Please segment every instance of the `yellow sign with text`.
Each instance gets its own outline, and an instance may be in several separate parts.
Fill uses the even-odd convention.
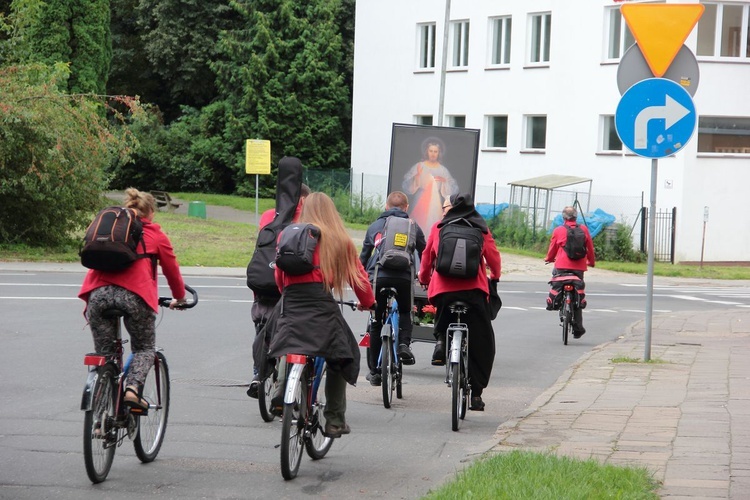
[[[664,75],[680,49],[704,12],[705,7],[701,4],[658,4],[645,3],[641,4],[626,4],[621,7],[621,12],[654,76],[659,78]]]
[[[269,140],[246,140],[246,174],[270,174],[271,170],[271,144]]]

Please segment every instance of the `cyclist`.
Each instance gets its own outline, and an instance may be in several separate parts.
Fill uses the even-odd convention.
[[[413,327],[411,318],[413,282],[415,270],[413,260],[411,270],[396,270],[377,265],[380,255],[378,251],[386,221],[391,216],[408,219],[408,199],[405,193],[397,190],[388,195],[384,212],[367,229],[359,259],[368,272],[370,282],[372,283],[377,269],[377,283],[373,283],[377,304],[370,330],[370,362],[371,370],[367,377],[373,386],[381,385],[382,377],[377,368],[377,363],[382,344],[380,334],[382,330],[382,319],[387,303],[387,297],[376,292],[383,288],[391,287],[396,290],[399,315],[399,337],[398,355],[404,365],[412,365],[416,362],[410,346]],[[416,223],[416,244],[415,249],[420,259],[426,244],[423,232]]]
[[[130,336],[133,358],[127,375],[124,400],[126,405],[145,410],[149,404],[141,397],[143,385],[149,368],[153,363],[155,348],[155,320],[158,309],[158,296],[157,277],[155,265],[158,260],[174,298],[169,306],[171,310],[186,303],[184,283],[172,245],[168,237],[152,219],[156,209],[156,202],[151,194],[130,187],[125,193],[124,207],[135,209],[143,225],[143,237],[146,253],[151,255],[153,259],[139,259],[125,270],[114,272],[91,270],[87,272],[78,296],[87,303],[84,314],[88,321],[92,334],[96,353],[101,354],[113,354],[118,319],[103,316],[107,309],[116,308],[127,312],[123,322]]]
[[[367,310],[375,307],[375,299],[367,279],[367,273],[357,258],[356,247],[348,234],[331,198],[323,193],[311,193],[307,198],[303,207],[299,223],[312,223],[320,229],[320,239],[313,256],[313,263],[316,267],[309,273],[295,276],[286,274],[277,266],[275,273],[277,284],[282,293],[281,299],[270,315],[265,327],[271,335],[269,356],[275,358],[291,353],[325,357],[328,366],[325,391],[327,402],[324,414],[326,421],[324,434],[336,438],[351,431],[345,418],[346,404],[346,382],[355,385],[359,373],[360,357],[358,343],[342,314],[332,294],[332,289],[341,298],[346,287],[351,286],[359,301],[358,310]],[[279,393],[272,398],[272,405],[277,413],[283,396]]]
[[[488,384],[492,369],[495,355],[495,341],[489,302],[489,285],[485,268],[489,268],[492,285],[501,277],[501,257],[491,233],[484,220],[475,208],[471,194],[458,194],[445,201],[443,205],[444,216],[442,220],[434,225],[431,229],[421,263],[419,277],[421,283],[428,286],[428,299],[437,309],[435,324],[435,335],[437,342],[433,353],[432,364],[436,366],[444,366],[446,358],[446,331],[453,317],[448,308],[451,303],[458,300],[470,305],[469,313],[464,317],[469,330],[469,360],[468,373],[471,385],[470,410],[483,411],[485,406],[481,397],[483,390]],[[480,229],[483,236],[482,256],[477,275],[471,279],[445,276],[433,269],[436,263],[440,241],[441,228],[450,223],[455,223],[459,218],[469,222],[472,226]]]
[[[278,296],[266,296],[259,293],[254,293],[254,300],[251,309],[251,314],[255,329],[256,335],[256,339],[264,324],[268,316],[278,301]],[[260,378],[258,364],[255,353],[256,349],[254,347],[253,352],[254,361],[253,366],[253,377],[246,395],[252,398],[258,398],[258,393],[260,385]],[[305,198],[310,194],[310,188],[302,182],[300,192],[300,197],[293,217],[292,222],[298,222]],[[276,214],[276,208],[272,208],[265,211],[261,216],[258,229],[260,230],[267,225],[272,222]],[[286,157],[280,161],[299,162],[298,158],[290,157]]]
[[[583,325],[582,316],[582,311],[586,306],[585,293],[584,272],[588,270],[588,266],[595,267],[595,252],[592,239],[587,226],[579,226],[585,236],[586,257],[574,260],[569,257],[565,250],[568,234],[567,226],[572,227],[577,225],[577,211],[574,207],[566,206],[562,211],[562,216],[564,220],[564,224],[555,228],[551,236],[549,248],[544,262],[554,262],[555,266],[552,271],[552,277],[565,273],[572,273],[582,280],[578,288],[580,306],[574,312],[573,338],[577,339],[584,335],[586,331]],[[548,295],[546,310],[555,310],[555,300],[560,290],[553,285]]]

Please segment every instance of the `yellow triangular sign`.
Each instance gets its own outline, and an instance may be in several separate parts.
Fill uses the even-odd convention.
[[[648,64],[655,77],[662,77],[705,10],[703,4],[626,4],[621,7],[621,12]]]

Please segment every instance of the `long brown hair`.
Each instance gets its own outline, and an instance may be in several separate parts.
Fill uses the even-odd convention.
[[[299,221],[313,224],[320,228],[321,235],[319,244],[320,256],[320,269],[324,278],[324,285],[327,292],[334,288],[339,297],[343,297],[343,291],[347,284],[365,290],[369,285],[366,279],[360,274],[358,257],[355,245],[347,232],[342,220],[331,198],[320,192],[313,192],[305,199]]]

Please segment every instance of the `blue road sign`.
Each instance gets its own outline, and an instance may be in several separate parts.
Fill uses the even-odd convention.
[[[660,158],[674,154],[683,148],[693,135],[697,121],[697,115],[693,101],[689,93],[680,85],[670,80],[661,78],[651,78],[639,82],[630,87],[621,98],[615,114],[615,124],[618,135],[625,146],[637,155],[650,158]]]

